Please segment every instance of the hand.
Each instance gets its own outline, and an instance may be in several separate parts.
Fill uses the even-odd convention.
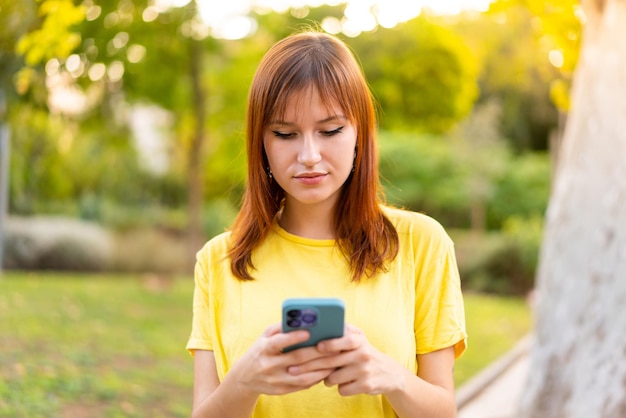
[[[235,379],[241,390],[254,395],[264,394],[275,395],[285,394],[306,389],[324,380],[335,369],[322,367],[310,367],[308,371],[295,375],[288,373],[289,367],[297,367],[302,364],[308,364],[333,354],[328,352],[321,352],[315,347],[300,348],[283,354],[282,349],[291,345],[306,341],[309,336],[308,331],[295,331],[282,334],[280,324],[274,324],[266,329],[260,337],[232,368],[227,378]]]
[[[339,393],[344,396],[363,394],[375,395],[389,393],[402,388],[406,374],[405,368],[390,357],[384,354],[371,345],[362,331],[357,327],[347,324],[344,337],[320,342],[316,347],[319,352],[327,354],[326,357],[317,358],[307,363],[289,367],[289,373],[294,376],[306,375],[314,370],[333,370],[324,380],[327,386],[338,385]]]

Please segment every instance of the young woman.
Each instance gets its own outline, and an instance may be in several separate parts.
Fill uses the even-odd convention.
[[[194,355],[193,417],[213,417],[454,417],[456,412],[453,376],[454,361],[465,349],[466,336],[462,295],[453,244],[439,223],[424,215],[383,205],[378,177],[375,108],[361,69],[346,45],[333,36],[315,32],[293,34],[274,45],[261,61],[250,89],[247,118],[248,178],[243,205],[230,231],[211,239],[197,255],[192,332],[186,348]],[[281,349],[308,339],[307,331],[280,332],[281,301],[290,297],[338,297],[346,302],[345,336],[284,353]]]

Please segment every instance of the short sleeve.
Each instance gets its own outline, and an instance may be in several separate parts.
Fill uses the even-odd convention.
[[[424,354],[452,346],[455,350],[455,358],[460,357],[467,348],[467,336],[465,322],[464,304],[461,290],[460,277],[456,261],[453,242],[442,229],[442,235],[431,244],[421,260],[422,268],[416,282],[415,334],[417,354]]]
[[[186,347],[192,356],[195,349],[208,350],[213,350],[213,345],[211,327],[211,312],[209,300],[209,281],[207,272],[208,260],[206,247],[197,253],[194,271],[194,280],[195,284],[193,298],[193,314],[191,334]]]

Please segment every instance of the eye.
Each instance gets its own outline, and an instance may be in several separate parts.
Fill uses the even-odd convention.
[[[321,134],[325,136],[333,136],[337,134],[341,133],[344,128],[344,125],[333,130],[327,131],[321,131]]]
[[[284,139],[288,139],[293,138],[294,134],[292,133],[288,133],[277,131],[272,131],[272,132],[277,138]]]

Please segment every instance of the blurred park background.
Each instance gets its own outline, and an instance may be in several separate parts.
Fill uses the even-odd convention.
[[[188,417],[191,403],[192,363],[184,348],[190,327],[194,252],[208,239],[227,228],[237,211],[245,179],[244,124],[247,89],[260,58],[273,42],[303,27],[319,28],[342,37],[357,54],[380,108],[380,150],[382,180],[388,202],[438,218],[454,239],[466,298],[470,348],[456,368],[458,386],[512,347],[531,327],[531,314],[525,299],[533,287],[553,169],[569,106],[570,83],[577,60],[584,16],[577,1],[499,0],[489,1],[352,1],[348,2],[161,0],[0,0],[0,165],[1,217],[0,340],[0,416],[33,417]]]

